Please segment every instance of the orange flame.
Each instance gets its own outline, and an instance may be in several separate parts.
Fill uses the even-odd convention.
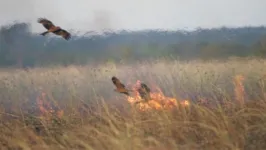
[[[244,103],[244,99],[245,91],[243,83],[244,79],[244,76],[240,75],[236,75],[234,78],[233,83],[234,81],[234,89],[236,100],[241,104],[239,105],[243,105]]]
[[[51,106],[49,102],[47,101],[45,97],[46,97],[46,95],[43,91],[40,95],[40,96],[37,97],[37,104],[42,115],[48,114],[48,113],[53,111]]]
[[[133,105],[138,104],[136,105],[139,110],[144,111],[153,109],[158,110],[167,109],[171,109],[178,106],[177,100],[175,98],[167,97],[166,97],[160,89],[161,88],[156,87],[156,90],[157,88],[158,92],[150,92],[150,94],[151,100],[150,100],[147,102],[143,102],[143,101],[137,91],[141,82],[138,79],[136,83],[132,88],[135,94],[135,97],[132,97],[128,96],[127,99],[129,103]],[[180,101],[180,105],[185,107],[190,105],[188,100],[182,100],[184,101]]]
[[[41,118],[46,119],[44,120],[50,121],[54,113],[56,113],[56,115],[58,118],[62,118],[62,117],[64,113],[64,111],[60,109],[56,111],[51,107],[50,103],[47,99],[46,97],[46,93],[45,92],[41,92],[41,93],[37,98],[37,104],[41,114]]]

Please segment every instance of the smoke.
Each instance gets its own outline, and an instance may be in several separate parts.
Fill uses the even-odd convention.
[[[108,11],[100,10],[96,10],[95,12],[94,10],[94,15],[92,23],[92,26],[96,27],[95,28],[95,30],[98,30],[111,29],[113,24],[112,19],[110,13],[106,12]]]
[[[225,26],[236,27],[251,25],[252,26],[262,25],[266,24],[266,18],[265,14],[266,4],[265,0],[244,1],[238,0],[228,1],[230,0],[209,0],[195,1],[173,0],[127,0],[129,1],[115,0],[110,1],[106,0],[101,0],[97,1],[93,0],[79,0],[77,1],[65,0],[0,0],[0,26],[9,23],[11,23],[15,20],[24,22],[28,22],[31,24],[33,32],[42,32],[44,28],[36,22],[36,19],[40,17],[45,17],[60,26],[68,30],[72,29],[78,31],[88,31],[109,29],[118,30],[124,29],[129,30],[158,29],[165,29],[170,30],[183,29],[186,27],[193,30],[198,27],[205,28],[209,28]]]
[[[103,8],[99,4],[95,3],[93,9],[90,1],[80,0],[77,4],[77,2],[64,1],[60,0],[56,1],[52,0],[41,1],[31,0],[22,1],[14,0],[0,0],[0,26],[10,24],[17,22],[28,22],[31,26],[30,30],[34,33],[38,33],[44,31],[44,27],[37,23],[37,19],[40,17],[44,17],[50,20],[55,24],[67,30],[83,31],[96,31],[98,32],[102,30],[116,28],[117,21],[114,14],[110,10]]]
[[[1,25],[10,23],[16,21],[14,20],[21,21],[25,21],[26,19],[28,22],[33,13],[31,12],[34,12],[34,5],[33,0],[22,1],[12,0],[0,0],[0,19]]]

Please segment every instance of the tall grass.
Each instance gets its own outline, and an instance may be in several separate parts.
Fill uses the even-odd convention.
[[[109,63],[94,67],[89,65],[85,66],[56,67],[52,68],[35,68],[28,71],[18,70],[0,70],[0,122],[0,144],[3,149],[47,149],[51,150],[70,149],[90,149],[100,150],[104,149],[127,150],[163,150],[180,149],[184,150],[203,149],[266,149],[266,125],[265,81],[263,77],[266,72],[265,60],[252,59],[242,60],[233,59],[223,62],[214,61],[206,62],[195,61],[187,62],[180,62],[176,60],[156,60],[134,64],[122,65]],[[111,81],[111,76],[116,76],[129,87],[139,79],[152,88],[158,86],[167,97],[174,97],[178,100],[187,99],[191,101],[190,107],[186,108],[181,107],[171,110],[141,112],[129,105],[125,96],[114,92],[114,86]],[[50,112],[40,112],[45,103],[50,105],[57,114],[52,116]]]

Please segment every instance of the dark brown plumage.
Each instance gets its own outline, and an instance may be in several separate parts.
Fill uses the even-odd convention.
[[[141,83],[139,88],[138,91],[138,92],[140,96],[143,100],[148,101],[151,99],[150,94],[150,89],[146,84],[142,83]]]
[[[44,18],[39,18],[38,21],[38,23],[42,24],[48,31],[41,33],[41,35],[45,36],[47,34],[51,32],[55,34],[63,37],[64,39],[69,40],[71,38],[71,34],[65,30],[59,27],[60,26],[55,26],[51,21]]]
[[[129,90],[125,88],[125,85],[121,83],[119,79],[114,76],[111,78],[113,83],[116,87],[115,91],[121,93],[126,94],[124,95],[131,96],[129,94]]]

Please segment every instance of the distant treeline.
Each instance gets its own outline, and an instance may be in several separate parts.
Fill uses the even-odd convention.
[[[89,62],[106,61],[118,61],[122,60],[127,61],[143,60],[158,57],[177,57],[184,60],[197,59],[225,59],[231,56],[243,57],[252,56],[257,56],[262,57],[266,56],[266,27],[253,27],[231,28],[203,29],[199,29],[195,31],[160,31],[152,30],[133,32],[126,31],[116,32],[105,32],[104,35],[78,36],[73,35],[72,39],[68,41],[51,35],[44,37],[38,34],[32,34],[29,30],[28,24],[24,23],[17,23],[10,26],[2,26],[0,30],[0,67],[14,66],[23,67],[27,67],[45,65],[55,65],[84,64]]]

